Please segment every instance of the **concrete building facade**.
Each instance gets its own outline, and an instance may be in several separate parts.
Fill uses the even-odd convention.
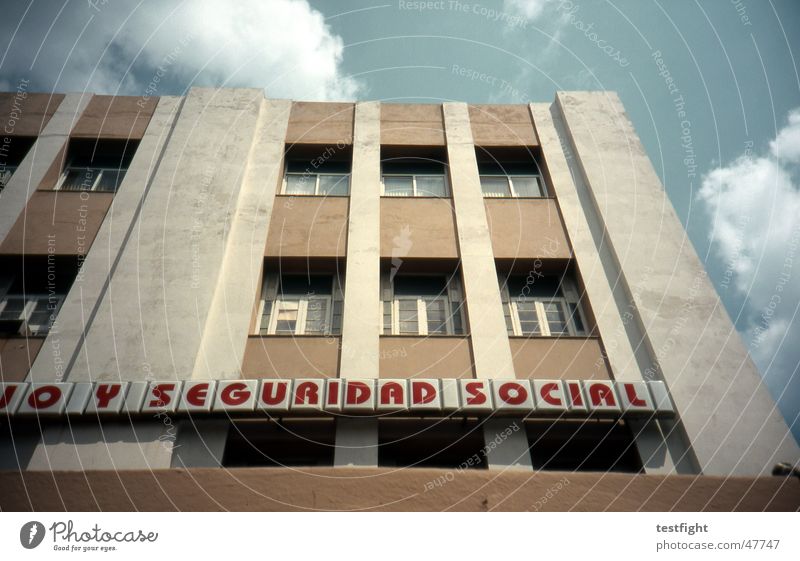
[[[66,487],[75,470],[92,470],[99,479],[122,470],[135,489],[134,478],[152,469],[177,489],[192,486],[173,479],[180,472],[213,482],[244,467],[271,467],[267,477],[313,486],[310,476],[357,478],[368,491],[354,508],[377,508],[397,499],[377,481],[428,482],[455,471],[462,482],[440,501],[457,504],[465,482],[485,487],[485,471],[510,484],[527,472],[544,486],[554,472],[579,472],[587,491],[660,477],[682,498],[699,475],[749,487],[779,461],[798,462],[800,451],[705,273],[617,96],[610,92],[558,92],[554,102],[522,105],[311,103],[266,98],[260,89],[191,89],[185,97],[136,98],[72,94],[0,94],[2,116],[16,115],[3,137],[0,224],[0,383],[33,393],[38,385],[65,384],[64,411],[24,417],[27,392],[4,414],[0,462],[5,487],[54,471]],[[358,384],[389,393],[402,386],[412,404],[385,414],[378,403],[366,414],[293,414],[259,414],[256,397],[270,381],[293,380],[295,392],[309,379],[329,398]],[[581,390],[591,403],[594,384],[630,406],[637,398],[622,388],[662,388],[671,415],[629,415],[625,406],[579,410]],[[197,414],[183,408],[195,383],[220,391],[233,381],[254,400],[246,411],[208,407]],[[90,395],[103,384],[125,383],[115,415],[99,415]],[[174,406],[146,414],[141,408],[157,382],[172,383]],[[463,409],[470,379],[494,395],[495,409]],[[414,409],[415,379],[436,386],[438,409]],[[503,382],[531,393],[530,409],[502,406]],[[562,414],[545,414],[545,383],[570,396]],[[781,495],[782,482],[766,484],[772,500],[798,501],[796,490]],[[318,508],[345,508],[351,498],[334,496]],[[278,504],[308,504],[287,490]],[[755,498],[750,506],[776,506]]]

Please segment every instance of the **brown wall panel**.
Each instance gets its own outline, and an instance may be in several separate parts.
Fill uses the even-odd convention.
[[[280,196],[276,198],[270,222],[265,255],[273,257],[295,257],[299,256],[320,257],[340,257],[346,255],[349,197],[339,197]]]
[[[158,102],[157,96],[146,99],[138,96],[93,96],[71,133],[71,137],[90,138],[121,139],[141,139],[147,127]]]
[[[380,341],[380,370],[379,374],[381,378],[470,378],[474,376],[470,346],[468,337],[432,337],[396,336],[381,336]]]
[[[38,136],[53,115],[64,98],[64,94],[26,93],[24,99],[15,92],[0,93],[0,120],[3,124],[3,135]]]
[[[486,198],[485,205],[495,259],[544,258],[569,258],[571,252],[555,200],[551,199],[494,199]]]
[[[42,337],[15,337],[11,338],[0,338],[0,382],[24,382],[31,365],[38,354],[42,346],[45,339]]]
[[[528,338],[510,337],[510,342],[516,376],[522,378],[589,380],[600,379],[613,379],[603,355],[599,337],[564,337],[560,338],[550,337]]]
[[[538,139],[535,132],[530,111],[527,105],[469,105],[469,113],[474,143],[478,146],[538,146]]]
[[[243,378],[302,378],[337,377],[340,341],[339,337],[285,336],[268,336],[264,337],[252,336],[248,338],[243,361],[242,374]]]
[[[114,198],[113,193],[89,193],[50,191],[37,191],[31,197],[23,214],[19,217],[0,247],[0,254],[47,254],[52,240],[52,253],[56,255],[82,255],[88,251]]]
[[[290,115],[286,139],[286,144],[329,144],[334,146],[338,144],[352,144],[353,127],[355,106],[351,103],[293,102]]]
[[[388,145],[415,145],[442,146],[446,145],[442,109],[441,105],[425,104],[381,104],[381,144]]]
[[[201,468],[158,470],[124,470],[56,472],[0,471],[0,509],[7,511],[315,511],[323,510],[450,511],[529,511],[533,508],[544,511],[775,511],[796,512],[800,507],[800,486],[794,478],[767,477],[755,478],[733,477],[641,475],[610,473],[527,472],[522,470],[355,468]],[[449,483],[427,490],[426,485],[446,477]]]
[[[456,238],[455,220],[452,205],[452,199],[424,198],[401,198],[383,197],[381,201],[381,245],[380,249],[382,257],[416,258],[457,258],[459,254]]]

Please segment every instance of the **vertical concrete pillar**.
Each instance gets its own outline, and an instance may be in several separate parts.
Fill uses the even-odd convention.
[[[227,419],[189,419],[178,422],[177,437],[173,446],[171,462],[171,468],[221,467],[223,459],[230,423]]]
[[[558,197],[559,205],[575,258],[578,264],[588,300],[591,304],[597,326],[603,340],[607,360],[615,378],[624,381],[643,380],[643,373],[655,369],[654,362],[644,343],[644,329],[631,313],[631,301],[624,288],[622,274],[614,258],[605,229],[594,209],[588,189],[576,161],[575,152],[565,130],[561,116],[556,106],[548,104],[531,104],[530,108],[552,184]],[[639,453],[646,473],[694,473],[698,471],[692,451],[678,427],[666,428],[664,421],[643,423],[632,421],[631,424]]]
[[[356,103],[353,140],[353,155],[351,179],[343,324],[339,375],[343,378],[379,378],[380,290],[380,105],[377,101]],[[334,465],[378,466],[378,420],[343,417],[337,419]]]
[[[30,197],[37,188],[68,143],[70,132],[92,98],[91,94],[72,93],[66,95],[49,121],[3,190],[0,208],[0,241],[4,240],[25,207]]]
[[[463,103],[444,103],[443,108],[453,203],[455,215],[476,377],[481,378],[508,379],[515,378],[513,362],[503,311],[490,235],[478,170],[467,105]],[[533,469],[524,425],[521,421],[490,419],[484,425],[484,436],[487,446],[487,460],[492,468],[514,468]]]
[[[641,325],[645,326],[643,342],[659,368],[644,375],[666,381],[679,414],[680,424],[705,475],[766,475],[777,461],[798,462],[800,449],[761,379],[692,246],[618,97],[612,92],[557,93],[556,102],[575,153],[575,161],[586,182],[592,206],[605,232],[613,257],[621,272],[621,280]]]
[[[193,379],[231,379],[239,377],[251,321],[254,295],[261,293],[259,285],[264,261],[263,254],[276,193],[283,171],[282,162],[291,104],[290,100],[262,100],[257,123],[255,137],[249,152],[242,187],[232,212],[230,233],[225,247],[222,265],[203,332],[202,340],[193,371]]]

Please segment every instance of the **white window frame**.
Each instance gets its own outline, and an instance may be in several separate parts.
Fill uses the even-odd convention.
[[[333,299],[331,295],[307,295],[307,296],[289,297],[283,297],[279,296],[273,301],[268,326],[267,335],[305,335],[308,306],[309,302],[315,300],[326,300],[326,306],[325,329],[322,333],[311,333],[318,336],[331,335],[332,327]],[[278,311],[281,304],[288,302],[298,302],[298,313],[296,325],[294,333],[276,333],[278,317]],[[259,318],[263,318],[263,311],[267,301],[263,297],[259,309]],[[257,333],[261,332],[258,326],[260,324],[260,320],[257,326]]]
[[[570,303],[565,297],[545,298],[524,297],[522,298],[512,298],[505,304],[509,305],[511,312],[511,320],[514,336],[529,337],[556,337],[564,335],[569,336],[586,336],[585,330],[586,322],[580,305],[576,303],[576,310],[585,329],[580,332],[576,327],[573,316],[570,309]],[[523,333],[519,316],[518,303],[530,303],[534,303],[540,331],[539,333]],[[555,335],[551,333],[545,307],[549,303],[555,303],[559,305],[563,313],[566,320],[567,333],[559,333]]]
[[[29,322],[37,304],[44,299],[49,305],[52,299],[56,301],[55,308],[51,311],[50,316],[56,317],[65,298],[63,295],[39,294],[6,294],[0,301],[0,313],[2,313],[6,306],[9,298],[21,299],[25,300],[25,306],[17,319],[22,320],[22,325],[18,333],[23,336],[29,332],[36,336],[49,334],[51,326],[48,324],[43,324],[31,325]]]
[[[318,172],[314,173],[300,172],[293,172],[285,171],[283,181],[281,192],[282,195],[295,196],[320,196],[339,197],[350,196],[350,173],[326,173]],[[343,195],[335,194],[328,194],[320,193],[320,175],[343,177],[348,177],[348,184],[347,193]],[[294,176],[309,177],[314,176],[314,194],[292,193],[288,193],[288,178],[290,175]]]
[[[485,178],[505,178],[508,184],[510,195],[492,195],[483,193],[483,198],[547,198],[548,196],[547,190],[542,177],[541,174],[515,174],[511,175],[505,174],[480,174],[479,179]],[[535,197],[523,196],[519,195],[515,189],[513,183],[513,178],[536,178],[541,194]]]
[[[448,178],[446,173],[442,174],[423,173],[419,174],[389,173],[381,173],[381,196],[396,198],[416,197],[437,198],[446,198],[450,197],[450,187]],[[418,177],[442,177],[444,181],[445,192],[443,196],[427,195],[418,195],[417,180]],[[412,194],[410,195],[386,194],[384,177],[411,177],[412,181]]]
[[[61,191],[70,171],[83,171],[85,176],[85,170],[96,170],[98,171],[90,189],[73,191],[68,192],[96,192],[104,171],[111,171],[117,173],[123,172],[127,173],[128,168],[101,166],[74,166],[70,164],[64,168],[55,190]],[[116,193],[116,190],[112,191],[102,191],[107,192]]]
[[[411,336],[417,335],[422,336],[428,336],[428,323],[426,302],[441,300],[444,302],[445,306],[446,333],[436,333],[431,335],[438,336],[455,334],[452,319],[452,308],[451,303],[446,293],[440,296],[405,296],[393,297],[392,302],[392,333],[386,335]],[[406,333],[400,331],[400,301],[413,301],[416,300],[417,306],[417,333]]]

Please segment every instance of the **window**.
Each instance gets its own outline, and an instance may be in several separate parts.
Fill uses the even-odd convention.
[[[23,295],[17,294],[8,294],[0,300],[0,331],[7,334],[13,334],[42,336],[48,333],[52,324],[52,320],[56,315],[64,299],[64,295],[30,294]]]
[[[324,467],[333,465],[335,445],[335,422],[331,419],[285,419],[279,422],[275,420],[263,421],[238,421],[232,424],[229,430],[222,462],[223,467],[308,467],[317,466]]]
[[[499,278],[505,317],[508,334],[514,336],[579,336],[586,335],[585,322],[579,303],[578,293],[571,279],[548,276],[539,276],[535,273],[526,277]]]
[[[341,333],[343,303],[338,278],[332,275],[282,275],[268,274],[265,280],[262,296],[258,334],[263,335],[328,335]]]
[[[398,275],[391,281],[385,277],[383,281],[383,335],[459,335],[464,333],[459,282],[456,275],[449,277],[442,275]]]
[[[0,193],[4,189],[30,149],[35,142],[35,137],[23,137],[11,136],[0,140]]]
[[[407,158],[382,162],[382,195],[389,197],[449,197],[448,183],[446,177],[444,164],[439,162]]]
[[[136,148],[137,142],[113,141],[73,140],[69,145],[67,162],[56,189],[64,191],[90,191],[115,193],[121,184],[129,166]]]
[[[469,469],[484,469],[488,467],[482,450],[485,444],[482,423],[473,420],[461,419],[438,419],[434,423],[409,419],[397,419],[381,418],[378,422],[378,466],[384,467],[452,468]]]
[[[479,166],[480,180],[484,197],[491,198],[514,197],[521,198],[542,197],[546,196],[546,190],[537,166],[533,164],[504,164],[481,162]]]
[[[287,163],[282,193],[287,195],[326,196],[349,196],[349,188],[350,176],[349,163],[328,161],[323,162],[296,160]]]

